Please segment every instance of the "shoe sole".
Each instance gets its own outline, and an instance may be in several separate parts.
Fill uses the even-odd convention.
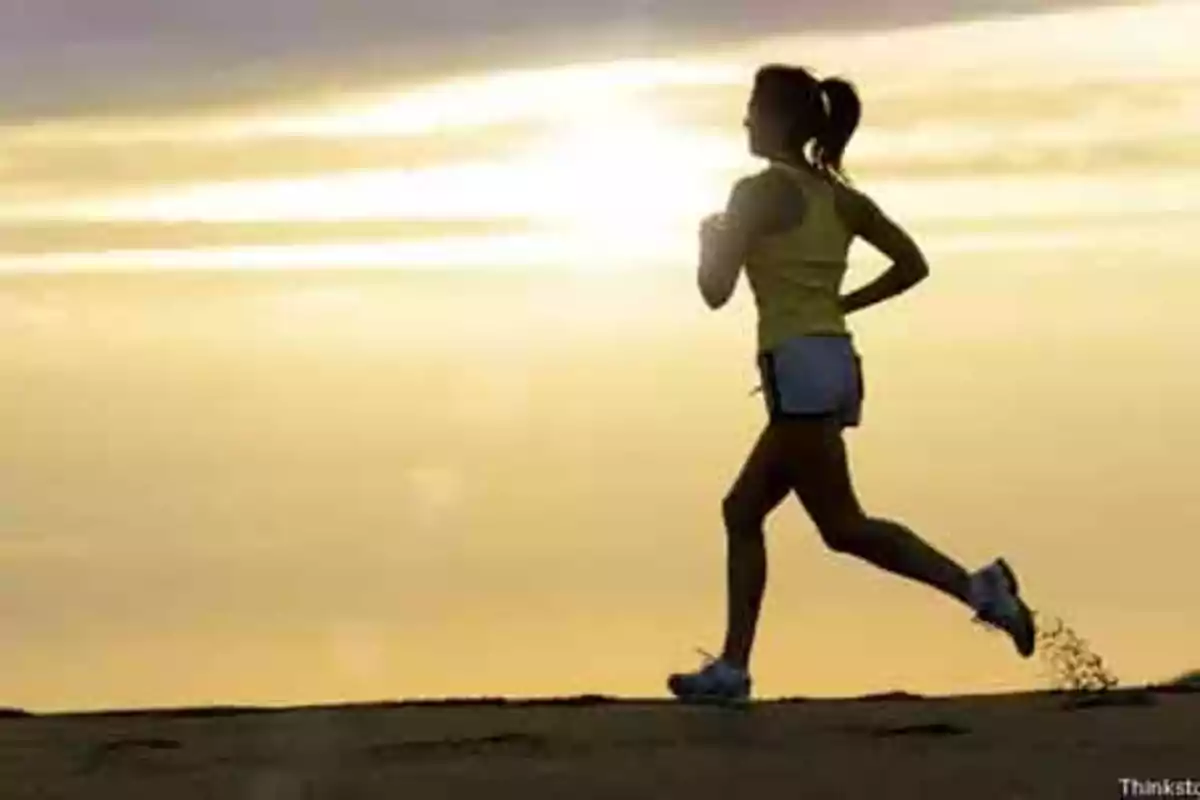
[[[668,679],[668,688],[673,696],[681,703],[687,705],[724,707],[731,708],[744,708],[749,706],[751,702],[749,696],[736,696],[705,694],[689,694],[679,689],[674,679]]]
[[[1005,559],[998,559],[998,566],[1009,585],[1010,590],[1013,596],[1018,602],[1021,614],[1023,627],[1028,630],[1028,641],[1013,636],[1014,642],[1020,655],[1025,658],[1031,657],[1035,651],[1037,634],[1036,627],[1032,613],[1020,595],[1019,584],[1015,573]]]
[[[723,708],[727,709],[742,710],[750,707],[752,701],[748,698],[732,698],[720,696],[711,696],[707,695],[699,696],[675,695],[676,700],[682,705],[701,707]]]

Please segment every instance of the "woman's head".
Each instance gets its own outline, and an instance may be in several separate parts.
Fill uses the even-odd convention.
[[[811,73],[800,67],[769,65],[761,68],[756,75],[746,121],[751,151],[758,156],[775,159],[807,159],[817,168],[844,177],[842,161],[845,150],[861,119],[861,104],[855,88],[845,80],[835,78],[818,81]]]

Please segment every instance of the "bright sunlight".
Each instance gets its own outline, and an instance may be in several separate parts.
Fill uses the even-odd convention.
[[[67,213],[95,221],[135,221],[161,223],[234,223],[384,221],[466,222],[491,219],[510,222],[520,231],[497,236],[419,239],[346,245],[303,245],[191,249],[187,251],[109,251],[87,259],[93,268],[150,266],[180,269],[234,263],[240,268],[531,266],[602,269],[674,259],[688,250],[697,219],[722,204],[730,175],[746,164],[741,144],[729,136],[688,129],[661,119],[639,94],[660,84],[725,81],[725,73],[665,63],[656,69],[616,61],[604,67],[570,68],[500,80],[492,76],[399,95],[366,109],[349,108],[319,116],[247,124],[238,136],[348,137],[347,147],[358,138],[413,135],[421,121],[441,120],[448,129],[464,126],[485,140],[491,124],[536,118],[538,135],[504,155],[424,168],[352,170],[307,178],[199,183],[189,187],[78,202]],[[476,113],[452,113],[454,109],[475,109]]]

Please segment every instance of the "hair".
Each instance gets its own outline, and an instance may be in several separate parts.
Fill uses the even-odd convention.
[[[787,146],[793,155],[803,158],[820,170],[843,180],[848,180],[843,164],[846,149],[861,120],[862,104],[855,87],[845,79],[834,77],[818,81],[806,68],[773,64],[762,67],[756,75],[753,92],[754,102],[765,112],[782,121],[787,132]]]

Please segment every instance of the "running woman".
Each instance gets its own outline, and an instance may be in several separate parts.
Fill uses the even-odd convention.
[[[794,491],[829,549],[857,557],[887,571],[927,585],[965,605],[979,621],[1008,634],[1023,658],[1033,654],[1036,636],[1033,614],[1022,600],[1014,572],[1002,557],[972,574],[900,523],[867,514],[852,486],[843,432],[859,424],[863,392],[862,363],[847,325],[846,316],[898,296],[924,280],[930,274],[925,258],[912,237],[848,180],[842,158],[861,117],[862,105],[853,85],[839,78],[819,80],[803,68],[770,64],[757,71],[745,121],[751,154],[768,162],[765,170],[736,182],[724,213],[709,217],[701,224],[698,286],[706,304],[714,310],[726,305],[744,268],[757,308],[758,365],[769,420],[722,504],[727,541],[727,630],[720,657],[708,656],[699,671],[670,675],[667,686],[683,702],[747,702],[753,689],[749,666],[767,574],[763,522],[788,494]],[[864,287],[842,295],[849,248],[860,237],[892,261],[890,268]]]

